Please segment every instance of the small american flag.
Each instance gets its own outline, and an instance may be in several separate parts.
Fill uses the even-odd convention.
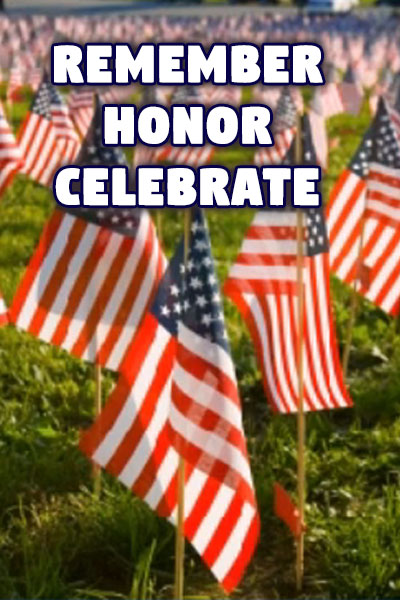
[[[94,104],[94,95],[93,91],[85,89],[74,91],[69,94],[67,101],[69,108],[71,118],[81,138],[84,139],[86,136],[93,118]]]
[[[178,454],[171,442],[169,421],[178,426],[177,417],[186,402],[187,388],[197,380],[197,397],[191,413],[191,445],[185,470],[185,534],[227,593],[235,588],[253,554],[259,532],[259,520],[246,451],[235,378],[226,340],[220,301],[209,248],[209,242],[202,217],[197,213],[192,225],[192,252],[187,265],[187,282],[191,291],[186,291],[183,282],[184,274],[183,241],[179,246],[160,284],[155,301],[134,340],[122,370],[122,375],[107,405],[93,426],[82,436],[81,449],[96,463],[104,467],[161,515],[176,523]],[[204,318],[201,326],[207,330],[206,337],[191,330],[192,339],[188,348],[185,342],[185,325],[178,333],[187,305],[195,296],[197,300],[196,306]],[[198,430],[203,435],[208,427],[207,443],[193,455],[194,446],[199,443]],[[185,351],[194,353],[189,365],[185,359]],[[214,327],[219,341],[212,340]]]
[[[39,67],[34,67],[30,70],[29,74],[29,78],[28,79],[29,85],[33,92],[37,92],[38,89],[43,78],[43,70]]]
[[[349,166],[341,175],[331,193],[328,210],[328,223],[331,245],[331,269],[342,280],[349,284],[360,279],[361,287],[359,292],[390,314],[397,315],[400,311],[400,249],[399,204],[400,168],[399,145],[397,134],[385,101],[381,99],[374,122],[367,132]],[[369,277],[361,277],[361,273],[367,273]]]
[[[257,166],[261,166],[271,164],[281,164],[285,159],[292,144],[295,135],[297,116],[297,108],[292,98],[289,88],[284,88],[281,95],[277,106],[272,129],[274,140],[274,145],[270,147],[261,148],[256,151],[254,157],[254,162]]]
[[[16,142],[10,126],[7,121],[2,104],[0,102],[0,197],[2,196],[5,190],[11,183],[16,173],[21,169],[23,162],[22,152]]]
[[[52,85],[44,79],[41,84],[33,100],[31,107],[26,116],[18,132],[17,140],[22,152],[25,162],[22,172],[34,180],[46,186],[51,184],[55,170],[60,166],[62,159],[57,142],[56,128],[52,119],[51,108]]]
[[[274,411],[285,413],[297,412],[298,402],[297,342],[298,338],[297,299],[298,294],[297,275],[297,216],[294,210],[273,211],[268,210],[257,213],[243,243],[241,251],[231,270],[224,289],[239,308],[250,330],[264,382],[265,391]],[[344,384],[339,359],[330,304],[328,245],[322,209],[309,209],[305,211],[304,252],[304,299],[305,303],[304,326],[304,408],[309,411],[346,407],[352,404]],[[308,121],[305,117],[303,131],[304,163],[315,164],[315,153],[311,144],[311,134]]]
[[[328,145],[328,138],[326,126],[326,118],[323,103],[318,101],[319,91],[319,87],[315,92],[308,111],[310,125],[312,133],[314,146],[315,147],[318,164],[325,170],[328,168],[328,156],[329,152]]]
[[[22,68],[19,62],[10,69],[9,78],[7,89],[7,102],[10,103],[14,102],[18,100],[18,95],[21,90],[23,85],[23,81]]]
[[[73,163],[80,149],[80,140],[69,114],[69,110],[58,90],[53,86],[51,86],[51,117],[54,125],[58,148],[60,153],[62,163],[64,164]]]
[[[18,326],[45,341],[62,347],[78,357],[118,370],[133,337],[153,297],[165,267],[165,259],[157,239],[151,219],[146,211],[107,209],[74,209],[68,212],[56,210],[43,231],[41,238],[15,296],[11,309],[12,321]],[[101,141],[101,105],[98,101],[92,125],[77,160],[77,164],[126,164],[121,151],[103,147]]]
[[[340,96],[339,88],[337,83],[331,83],[327,82],[324,86],[316,87],[312,100],[311,106],[314,111],[322,116],[326,119],[341,113],[344,112],[344,107],[341,95]]]
[[[172,441],[178,452],[192,465],[232,488],[232,495],[247,513],[241,535],[246,536],[247,528],[257,516],[255,497],[244,435],[240,400],[225,325],[221,298],[213,261],[210,241],[204,216],[200,210],[194,210],[190,233],[187,264],[179,263],[181,286],[172,289],[159,308],[157,318],[171,334],[177,337],[177,352],[172,381],[172,400],[169,423]],[[176,312],[180,317],[177,323]]]
[[[363,100],[364,95],[363,92],[362,87],[357,81],[353,68],[349,66],[344,76],[343,80],[338,87],[343,106],[343,112],[347,112],[355,116],[359,114]]]

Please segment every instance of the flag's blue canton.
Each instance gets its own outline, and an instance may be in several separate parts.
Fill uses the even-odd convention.
[[[182,307],[181,303],[182,295],[182,286],[183,282],[182,278],[184,261],[184,245],[182,240],[178,246],[176,251],[160,283],[151,311],[158,320],[172,335],[176,336],[178,331],[178,322],[182,314]]]
[[[42,82],[39,88],[37,93],[34,98],[31,107],[31,112],[36,114],[49,120],[51,119],[51,85],[47,82]]]
[[[280,132],[290,128],[295,127],[297,120],[297,109],[291,96],[290,88],[286,87],[283,90],[276,107],[273,124],[273,128],[274,132]]]
[[[54,85],[49,84],[47,85],[50,85],[50,92],[51,102],[53,105],[62,106],[64,103],[62,97],[60,93],[55,87]]]
[[[179,246],[160,285],[152,312],[166,329],[173,335],[177,334],[179,319],[183,322],[185,326],[200,336],[229,350],[218,281],[215,271],[208,231],[201,210],[195,210],[193,214],[193,219],[191,225],[190,243],[186,266],[184,262],[183,241]]]
[[[218,280],[212,255],[211,246],[208,230],[203,214],[200,210],[194,210],[191,228],[191,240],[186,269],[184,269],[184,282],[182,300],[184,311],[182,319],[186,327],[212,342],[218,344],[227,350],[229,349],[225,327],[224,318]]]
[[[73,215],[131,238],[135,238],[140,221],[141,209],[135,207],[123,209],[115,207],[99,208],[90,208],[86,207],[72,208],[65,208],[64,206],[63,210]],[[80,165],[94,165],[98,164],[111,166],[116,165],[126,165],[126,160],[120,148],[112,148],[104,147],[102,143],[101,108],[101,102],[97,100],[96,110],[88,133],[85,139],[75,164]],[[80,188],[80,184],[72,185],[72,191],[77,192]]]
[[[379,103],[377,113],[374,121],[366,133],[359,147],[350,164],[350,169],[360,177],[365,177],[368,175],[371,162],[377,162],[392,168],[400,169],[400,155],[396,133],[387,110],[384,100],[382,98]]]
[[[376,117],[373,126],[373,136],[372,155],[371,160],[393,169],[400,170],[400,150],[397,135],[392,121],[386,107],[385,101],[381,98]]]
[[[126,160],[121,148],[115,147],[104,147],[102,139],[102,103],[97,96],[93,119],[89,130],[77,159],[76,164],[81,165],[126,165]]]

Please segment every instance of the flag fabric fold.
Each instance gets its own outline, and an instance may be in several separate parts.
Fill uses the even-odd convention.
[[[179,246],[161,282],[154,302],[135,338],[122,368],[122,374],[103,412],[90,429],[82,434],[81,448],[93,461],[114,475],[159,514],[176,524],[177,500],[178,447],[185,457],[184,533],[227,593],[232,591],[238,584],[253,554],[259,536],[259,519],[241,422],[241,413],[233,367],[227,345],[217,285],[213,268],[208,237],[201,215],[198,211],[192,223],[192,243],[196,246],[195,255],[184,265],[183,241]],[[206,335],[189,327],[184,316],[191,298],[195,295]],[[210,339],[214,327],[218,329],[218,339],[222,345]],[[185,280],[191,291],[189,297],[185,285]]]
[[[18,144],[21,149],[25,161],[21,172],[25,174],[40,184],[47,186],[51,185],[54,173],[61,164],[62,159],[57,141],[56,129],[52,118],[51,107],[51,99],[53,91],[53,86],[47,81],[45,76],[34,98],[30,108],[18,132],[17,138]]]
[[[331,247],[330,259],[332,271],[345,283],[356,284],[359,292],[386,312],[395,316],[400,313],[400,193],[400,153],[398,135],[386,102],[381,98],[374,121],[364,137],[349,165],[340,176],[330,195],[328,210],[328,224]]]
[[[151,218],[147,212],[136,209],[96,209],[78,208],[67,211],[56,209],[44,229],[39,242],[16,293],[10,310],[12,321],[18,326],[45,341],[62,347],[74,355],[117,371],[152,300],[165,267],[165,258],[157,238]],[[100,164],[105,165],[126,164],[123,154],[119,149],[106,148],[102,145],[101,116],[102,106],[98,100],[92,123],[77,160],[77,164]]]
[[[297,341],[299,333],[298,329],[297,234],[298,220],[294,210],[263,210],[257,213],[246,235],[240,252],[229,273],[224,290],[240,310],[252,336],[260,369],[262,373],[266,395],[274,411],[282,413],[297,413],[298,401]],[[304,410],[309,411],[346,407],[353,405],[344,384],[339,358],[330,301],[329,266],[328,247],[323,208],[304,210],[304,296],[305,300],[304,323]],[[303,137],[304,163],[315,164],[316,159],[308,118],[303,118]]]
[[[0,102],[0,198],[6,189],[12,182],[14,177],[21,169],[23,165],[23,158],[21,150],[17,144],[10,126],[5,116],[3,106]]]

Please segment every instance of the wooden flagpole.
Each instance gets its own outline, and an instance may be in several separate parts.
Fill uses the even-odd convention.
[[[174,600],[183,600],[184,594],[184,564],[185,548],[184,525],[184,504],[185,482],[185,459],[180,455],[179,459],[177,487],[177,519],[175,545],[175,577]]]
[[[351,297],[350,314],[344,350],[343,349],[342,369],[345,381],[347,375],[351,345],[354,328],[359,306],[358,283],[359,282],[362,260],[362,254],[364,238],[365,224],[365,219],[363,219],[361,226],[360,240],[356,268]]]
[[[156,228],[159,241],[162,247],[163,242],[162,229],[162,214],[161,210],[157,210],[156,213]]]
[[[296,586],[298,591],[302,590],[304,570],[304,530],[303,526],[305,522],[305,424],[304,401],[304,361],[303,357],[304,349],[304,220],[302,210],[297,210],[297,278],[298,300],[298,327],[297,350],[298,384],[298,400],[297,423],[298,442],[297,457],[297,482],[299,515],[301,526],[301,530],[297,540],[296,555]],[[302,164],[302,127],[301,118],[299,114],[297,124],[296,147],[296,164]]]
[[[95,418],[97,419],[101,412],[102,408],[102,368],[100,364],[96,362],[94,367],[95,371],[95,391],[94,408]],[[101,466],[94,464],[93,466],[93,470],[94,492],[96,496],[99,496],[101,492]]]
[[[184,594],[184,565],[185,547],[184,524],[184,511],[185,489],[185,460],[181,455],[179,458],[177,487],[177,520],[176,529],[175,552],[175,581],[174,600],[183,600]],[[191,223],[191,209],[186,209],[184,213],[184,261],[185,267],[187,262],[189,250],[190,231]]]

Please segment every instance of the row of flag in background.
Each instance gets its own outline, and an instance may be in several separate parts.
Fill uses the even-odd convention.
[[[159,514],[177,523],[179,455],[186,459],[184,533],[226,591],[231,591],[239,582],[256,546],[260,525],[246,445],[238,388],[224,321],[222,303],[205,215],[199,210],[193,211],[186,244],[181,240],[170,262],[165,256],[152,221],[147,211],[86,209],[62,211],[58,208],[51,215],[8,310],[1,303],[1,323],[10,322],[43,340],[119,373],[115,388],[93,426],[82,435],[81,448],[93,462],[109,471]],[[233,32],[256,42],[308,38],[311,30],[324,47],[326,85],[316,90],[306,110],[299,90],[254,87],[253,99],[273,107],[275,147],[255,150],[255,165],[292,162],[296,136],[301,136],[304,163],[326,165],[328,150],[325,119],[342,112],[358,114],[368,88],[373,120],[348,168],[342,173],[330,196],[326,224],[323,209],[306,211],[303,218],[304,344],[304,409],[310,411],[352,406],[341,371],[330,299],[330,270],[388,313],[396,316],[400,308],[399,214],[400,188],[400,133],[398,23],[393,19],[375,23],[355,17],[317,18],[269,16],[202,20],[121,18],[107,20],[35,17],[31,19],[0,20],[0,35],[8,51],[1,57],[4,74],[8,73],[8,112],[27,82],[37,92],[15,138],[3,108],[0,114],[0,188],[2,194],[17,172],[49,187],[55,169],[64,164],[126,164],[122,151],[101,146],[101,102],[124,102],[139,88],[110,88],[97,96],[90,88],[61,92],[32,70],[47,54],[50,43],[60,34],[76,40],[178,39],[190,33],[204,40],[233,39]],[[296,413],[299,404],[298,347],[298,220],[293,210],[256,212],[223,289],[240,310],[251,334],[267,397],[275,413]],[[199,88],[157,89],[143,94],[142,102],[150,103],[156,95],[164,103],[200,98],[202,102],[240,104],[241,88],[203,86]],[[212,160],[212,147],[175,149],[167,146],[158,149],[137,147],[133,164],[163,161],[199,166]],[[285,514],[295,532],[302,524]],[[306,111],[299,132],[297,114]]]

